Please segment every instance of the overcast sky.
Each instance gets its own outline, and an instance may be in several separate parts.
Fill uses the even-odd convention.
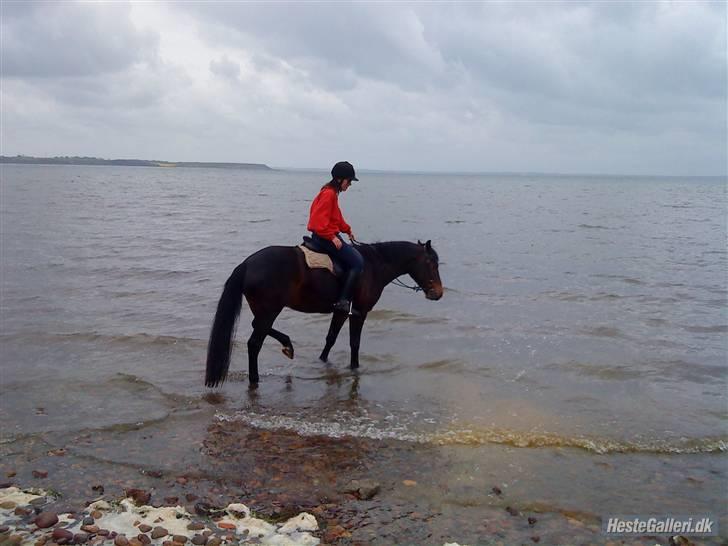
[[[363,169],[667,174],[726,174],[726,2],[666,2],[344,3],[131,3],[11,2],[2,0],[1,134],[3,155],[67,155],[195,161],[261,162],[280,167],[326,167],[343,158]]]

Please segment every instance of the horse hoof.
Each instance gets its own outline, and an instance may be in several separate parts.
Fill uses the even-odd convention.
[[[353,363],[350,365],[350,369],[354,370],[359,368],[359,364],[357,363]]]
[[[259,385],[258,382],[259,381],[252,382],[252,380],[249,384],[248,389],[251,390],[257,390]]]
[[[328,363],[328,358],[322,354],[322,355],[319,356],[319,360],[320,360],[324,363]]]
[[[290,359],[294,359],[294,350],[292,346],[288,346],[290,347],[283,347],[282,349],[282,353],[287,357]]]

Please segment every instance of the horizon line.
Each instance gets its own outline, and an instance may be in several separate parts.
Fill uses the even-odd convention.
[[[556,172],[536,171],[480,170],[427,170],[360,168],[356,170],[361,173],[378,174],[433,175],[457,175],[474,176],[478,175],[541,176],[593,176],[616,177],[668,177],[672,178],[689,177],[712,178],[728,178],[728,172],[720,174],[679,174],[649,173],[645,174],[605,172]],[[118,158],[112,159],[94,156],[70,155],[36,156],[21,154],[7,155],[3,154],[4,158],[11,159],[17,157],[32,159],[50,159],[73,158],[94,159],[106,161],[143,161],[173,164],[180,163],[198,164],[263,165],[273,170],[286,171],[317,172],[329,172],[330,168],[322,167],[272,166],[266,163],[231,161],[191,161],[187,160],[175,161],[152,159],[152,160],[136,158]],[[4,162],[0,164],[13,164]]]

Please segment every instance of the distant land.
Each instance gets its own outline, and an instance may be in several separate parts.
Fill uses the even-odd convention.
[[[242,169],[274,170],[264,164],[250,163],[197,162],[175,162],[151,160],[129,159],[104,159],[92,157],[67,156],[51,157],[37,157],[21,155],[15,156],[0,156],[0,163],[21,164],[66,165],[91,165],[114,166],[134,166],[167,168],[184,167],[207,168]]]

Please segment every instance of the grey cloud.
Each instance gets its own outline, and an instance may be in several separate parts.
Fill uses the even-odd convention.
[[[129,5],[120,3],[102,4],[63,2],[29,2],[25,3],[3,2],[0,31],[2,48],[3,77],[54,77],[99,75],[123,70],[137,62],[148,60],[156,54],[157,36],[148,32],[141,32],[134,27],[129,19]]]
[[[425,29],[416,11],[411,6],[394,4],[384,8],[378,5],[325,3],[314,6],[305,3],[289,4],[217,4],[181,4],[181,9],[189,10],[196,18],[230,28],[236,33],[240,45],[253,49],[263,49],[271,55],[287,59],[303,67],[318,70],[314,75],[319,81],[331,81],[335,87],[339,87],[337,73],[353,69],[358,76],[397,82],[404,88],[420,88],[434,77],[440,78],[447,69],[438,51],[424,38]],[[211,27],[204,36],[212,42],[229,38],[231,34],[222,34]]]
[[[437,88],[449,90],[458,85],[470,85],[473,95],[493,99],[513,114],[537,123],[590,124],[619,127],[632,120],[635,128],[651,121],[653,112],[661,112],[663,124],[674,117],[674,110],[694,112],[697,118],[723,118],[726,87],[725,5],[711,4],[616,3],[612,4],[536,3],[493,4],[321,4],[314,9],[306,4],[184,4],[196,17],[233,30],[241,46],[282,58],[309,72],[312,80],[332,91],[352,90],[358,77],[389,82],[406,91],[430,92]],[[223,35],[210,27],[208,37],[211,41]]]
[[[225,54],[219,59],[210,61],[210,69],[212,73],[223,78],[235,81],[240,77],[240,66],[237,62],[231,61]]]
[[[726,62],[725,3],[597,3],[318,3],[177,3],[161,4],[151,23],[163,37],[175,25],[162,62],[155,32],[140,32],[132,22],[127,4],[2,3],[3,132],[7,153],[32,153],[35,140],[49,151],[199,160],[251,160],[280,165],[321,166],[335,157],[355,157],[358,165],[383,168],[418,169],[673,172],[724,172],[726,168]],[[185,40],[204,44],[190,64],[168,46]],[[75,141],[91,149],[68,149]]]

